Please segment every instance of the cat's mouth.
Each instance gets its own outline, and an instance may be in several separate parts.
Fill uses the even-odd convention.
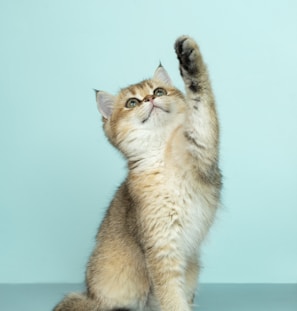
[[[141,122],[144,123],[147,121],[148,121],[152,114],[155,109],[159,109],[166,113],[169,113],[170,111],[165,109],[165,108],[155,105],[153,105],[149,112],[148,116]]]

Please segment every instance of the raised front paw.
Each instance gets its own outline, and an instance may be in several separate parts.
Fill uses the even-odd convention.
[[[184,71],[188,74],[190,75],[194,75],[198,74],[201,57],[199,50],[199,49],[196,43],[191,37],[187,36],[181,36],[176,40],[175,45],[175,49],[178,59],[180,63],[181,74],[183,75]]]

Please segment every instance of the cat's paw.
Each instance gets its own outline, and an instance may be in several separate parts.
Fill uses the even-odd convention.
[[[199,69],[199,61],[201,57],[199,49],[196,43],[191,37],[187,36],[181,36],[176,40],[175,45],[175,49],[180,65],[181,72],[183,75],[183,71],[184,71],[190,75],[194,75],[198,73]]]

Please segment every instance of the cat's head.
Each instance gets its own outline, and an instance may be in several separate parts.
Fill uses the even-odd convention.
[[[108,138],[113,145],[119,149],[128,157],[140,154],[152,148],[161,148],[172,132],[184,122],[185,102],[184,95],[172,85],[171,79],[165,69],[160,65],[157,69],[152,79],[146,80],[123,89],[115,96],[102,91],[96,91],[96,99],[98,109],[103,116],[104,130]]]

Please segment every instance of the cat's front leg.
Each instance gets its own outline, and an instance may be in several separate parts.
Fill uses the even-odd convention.
[[[218,149],[219,135],[219,129],[214,99],[208,74],[207,69],[198,46],[192,38],[187,36],[180,36],[175,43],[175,49],[179,62],[180,73],[184,81],[187,97],[188,108],[187,119],[184,128],[184,135],[187,141],[188,149],[193,156],[200,161],[199,167],[205,178],[218,174],[212,170],[217,170]]]
[[[160,214],[157,218],[152,221],[148,222],[142,224],[142,248],[145,254],[147,269],[150,281],[152,293],[152,296],[147,305],[151,306],[150,310],[167,311],[191,311],[187,296],[185,274],[186,262],[180,248],[177,244],[177,232],[178,228],[174,228],[175,224],[169,224],[170,220],[164,222],[159,220],[166,219],[166,216]],[[161,209],[165,210],[166,208]]]
[[[172,241],[168,240],[167,243],[162,243],[164,239],[163,237],[159,237],[156,243],[148,248],[145,255],[147,264],[147,267],[150,279],[152,291],[152,296],[147,303],[151,306],[151,310],[170,311],[189,311],[191,310],[186,291],[185,290],[185,275],[184,266],[181,254],[177,253],[177,246],[173,245]]]
[[[191,95],[202,93],[205,89],[209,88],[209,83],[207,71],[206,66],[205,66],[198,46],[192,38],[188,36],[181,36],[176,40],[175,45],[175,50],[179,61],[180,67],[179,65],[181,75],[185,83],[186,89],[187,94]]]

